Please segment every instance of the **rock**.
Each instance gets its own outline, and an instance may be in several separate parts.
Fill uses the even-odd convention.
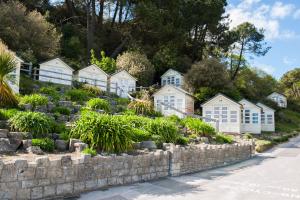
[[[10,140],[7,138],[0,138],[0,153],[5,153],[12,152],[13,150],[10,144]]]
[[[0,128],[4,129],[8,129],[9,128],[9,124],[7,120],[0,120]]]
[[[46,113],[47,111],[47,105],[43,105],[41,106],[36,106],[36,108],[34,110],[38,112],[41,112]]]
[[[23,139],[25,139],[25,135],[24,137],[25,134],[22,132],[9,132],[8,135],[9,141],[10,139],[11,148],[15,151],[19,148],[22,143]]]
[[[6,129],[0,129],[0,138],[7,138],[8,136],[9,131]]]
[[[23,104],[22,107],[27,111],[31,111],[32,109],[32,105],[30,104]]]
[[[79,142],[74,144],[75,150],[77,152],[81,152],[86,148],[89,146],[85,143]]]
[[[75,147],[74,144],[77,143],[81,143],[82,141],[78,139],[70,139],[69,144],[69,149],[72,153],[73,152],[75,151]]]
[[[140,149],[141,147],[141,143],[140,142],[137,142],[133,143],[133,148],[136,149]]]
[[[79,112],[82,106],[78,104],[77,104],[73,106],[74,108],[74,113],[75,113]]]
[[[56,140],[55,142],[55,146],[57,150],[62,151],[66,151],[67,149],[67,145],[65,141],[63,140]]]
[[[40,147],[36,146],[31,146],[29,147],[25,150],[29,153],[40,155],[43,155],[44,153],[41,149]]]
[[[200,141],[206,144],[210,143],[209,142],[209,139],[206,137],[202,137],[201,136]]]
[[[73,105],[74,104],[70,101],[59,101],[58,104],[59,106],[68,107],[72,107]]]
[[[47,105],[47,109],[50,113],[52,111],[55,106],[55,104],[51,102],[50,101]]]
[[[58,140],[60,138],[59,134],[55,133],[52,133],[52,139],[54,140]]]
[[[23,148],[24,149],[26,150],[27,148],[32,146],[32,140],[28,139],[30,140],[22,140]]]
[[[152,141],[145,141],[141,142],[141,148],[154,149],[158,148],[157,147],[156,144]]]
[[[58,122],[67,122],[69,120],[69,116],[65,115],[59,115],[57,119]]]

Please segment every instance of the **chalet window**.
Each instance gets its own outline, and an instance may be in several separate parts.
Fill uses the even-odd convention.
[[[177,87],[180,86],[180,79],[178,78],[176,78],[176,85]]]
[[[171,107],[175,107],[175,96],[170,96],[170,105]]]
[[[245,123],[248,124],[250,123],[250,110],[245,110]]]
[[[175,77],[171,77],[171,84],[174,85],[175,85]]]
[[[254,124],[258,124],[258,113],[252,113],[252,123]]]
[[[237,121],[237,111],[230,111],[230,122],[232,123],[236,123]]]
[[[169,105],[168,96],[164,96],[164,102],[165,106],[164,104],[164,110],[168,110],[168,106],[166,105]]]
[[[167,84],[170,84],[171,82],[171,81],[170,77],[167,77]]]
[[[212,111],[206,111],[205,113],[205,117],[211,119],[212,117]],[[205,120],[208,121],[210,120]]]
[[[227,113],[228,115],[227,107],[222,107],[222,112],[221,117],[222,115],[222,121],[223,123],[227,123],[228,121]]]
[[[273,124],[273,115],[267,115],[267,124]]]
[[[214,117],[215,119],[219,119],[219,118],[220,110],[219,112],[220,108],[221,107],[214,107]]]
[[[241,110],[241,123],[244,123],[244,112],[245,111]]]
[[[166,79],[163,79],[163,83],[162,84],[163,86],[166,85]]]
[[[182,110],[183,104],[183,100],[181,99],[177,99],[177,109]]]

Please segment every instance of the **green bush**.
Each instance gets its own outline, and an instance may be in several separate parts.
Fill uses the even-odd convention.
[[[189,138],[188,138],[181,136],[182,137],[178,137],[176,141],[176,144],[183,145],[187,145],[189,142]]]
[[[20,98],[20,102],[18,103],[21,105],[27,104],[31,104],[32,105],[33,109],[37,107],[37,106],[41,106],[49,104],[48,103],[48,98],[45,96],[38,94],[34,94],[30,95],[26,95]]]
[[[244,140],[245,139],[249,139],[247,140],[252,139],[253,139],[253,135],[249,133],[247,133],[243,135]]]
[[[216,143],[221,144],[226,144],[224,143],[228,144],[232,144],[234,141],[234,140],[233,136],[229,135],[227,135],[219,133],[219,134],[216,135],[215,139]]]
[[[289,140],[289,136],[287,135],[281,135],[283,136],[279,136],[271,137],[272,142],[277,143],[287,142]]]
[[[269,149],[273,146],[273,143],[271,141],[267,140],[256,140],[255,143],[255,150],[260,153],[265,151]]]
[[[68,91],[67,91],[65,95],[68,101],[69,100],[74,102],[78,102],[81,103],[88,100],[92,97],[94,97],[94,95],[85,90],[81,89],[72,89]]]
[[[116,98],[114,99],[118,105],[128,105],[130,102],[131,101],[127,98]]]
[[[178,128],[175,123],[172,122],[163,118],[157,118],[153,120],[150,120],[146,127],[146,130],[152,135],[157,135],[162,137],[163,141],[164,142],[171,143],[175,143],[178,137],[179,137]]]
[[[108,101],[103,99],[98,98],[95,98],[91,99],[86,103],[87,107],[88,108],[92,110],[104,110],[105,112],[109,112],[110,110],[110,105]]]
[[[150,116],[155,116],[159,115],[154,109],[152,102],[149,100],[135,100],[137,101],[133,101],[128,104],[128,108],[132,110],[134,110],[135,114],[139,115]]]
[[[97,155],[97,151],[91,148],[85,148],[82,152],[82,153],[91,155],[92,157]]]
[[[138,142],[147,141],[151,139],[151,136],[149,132],[143,129],[134,128],[133,130],[133,134],[132,138],[134,142]]]
[[[42,138],[40,139],[32,139],[32,146],[36,146],[40,147],[43,151],[52,152],[53,152],[55,146],[54,141],[48,138]]]
[[[0,109],[0,120],[7,120],[14,116],[17,112],[21,112],[19,110],[15,109]]]
[[[71,137],[76,138],[80,138],[83,142],[87,143],[90,147],[101,151],[118,153],[122,152],[126,152],[132,148],[132,135],[133,131],[132,126],[125,121],[121,116],[115,116],[100,114],[93,112],[84,112],[81,117],[74,125],[71,131]]]
[[[172,116],[168,116],[167,119],[175,123],[180,124],[181,124],[181,119],[176,115],[170,115]]]
[[[54,113],[58,113],[62,115],[68,115],[68,117],[71,113],[71,110],[69,108],[61,106],[57,107],[56,107],[51,111]]]
[[[216,132],[214,128],[210,125],[206,123],[199,119],[195,118],[188,117],[182,120],[182,125],[184,125],[188,130],[191,134],[196,134],[200,136],[207,137],[211,137],[216,134]]]
[[[53,133],[61,134],[60,133],[68,132],[69,130],[64,123],[56,123],[56,121],[53,125],[52,130]]]
[[[39,88],[41,89],[39,90],[41,94],[44,94],[48,96],[54,101],[59,101],[60,99],[60,95],[58,91],[57,91],[55,87],[41,87],[43,88]]]
[[[122,120],[123,120],[127,123],[129,124],[134,128],[144,129],[151,120],[150,118],[140,116],[132,115],[123,115],[125,116],[121,116]]]
[[[44,113],[32,112],[17,112],[13,117],[9,119],[9,122],[12,129],[17,131],[26,132],[30,132],[33,136],[34,138],[38,138],[47,136],[51,131],[53,128],[54,123],[53,119],[49,117],[45,114]]]

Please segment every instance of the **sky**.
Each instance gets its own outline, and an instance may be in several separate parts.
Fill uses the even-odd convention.
[[[230,18],[230,28],[234,27],[242,23],[247,21],[254,24],[256,27],[265,29],[266,41],[271,48],[269,52],[264,57],[254,57],[248,60],[251,66],[259,68],[279,79],[286,72],[300,66],[300,0],[227,0],[228,4],[226,11]]]

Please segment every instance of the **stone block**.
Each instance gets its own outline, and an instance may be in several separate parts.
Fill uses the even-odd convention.
[[[10,142],[11,141],[7,138],[0,138],[0,153],[4,153],[13,152],[14,150],[11,145]]]
[[[65,155],[61,157],[61,165],[64,166],[71,166],[72,164],[72,160],[70,155]]]
[[[31,199],[39,199],[43,198],[43,187],[33,187],[35,188],[31,188]]]
[[[83,181],[79,181],[81,182],[74,182],[74,192],[77,193],[84,191],[85,191],[85,182]]]
[[[17,199],[21,199],[19,200],[24,199],[25,200],[26,199],[30,199],[31,197],[31,190],[29,189],[21,189],[17,190]]]
[[[8,129],[0,129],[0,138],[7,138],[8,137],[8,133],[9,133]]]
[[[95,180],[89,180],[85,182],[85,189],[88,190],[92,190],[97,188],[98,186],[98,184],[97,179],[93,179]]]
[[[63,140],[56,140],[55,142],[55,146],[57,150],[62,151],[66,151],[67,149],[67,145],[65,141]]]
[[[46,185],[48,186],[44,186],[44,197],[51,197],[55,196],[56,192],[56,185]]]
[[[72,194],[73,192],[73,183],[63,183],[65,184],[61,184],[57,185],[56,190],[56,194],[59,195],[65,195]]]
[[[50,163],[49,157],[47,156],[42,156],[44,157],[39,157],[35,159],[35,161],[37,165],[37,166],[42,167],[40,166],[47,167],[48,167]]]
[[[98,179],[97,182],[97,187],[99,188],[104,187],[108,185],[108,181],[107,178],[101,178],[103,179]]]
[[[75,143],[74,142],[74,147],[76,152],[81,152],[86,148],[89,146],[85,143],[79,142]]]
[[[25,150],[30,147],[32,146],[32,140],[28,139],[29,140],[22,140],[23,149],[25,149]]]
[[[154,141],[143,141],[142,143],[141,141],[140,148],[154,149],[157,149],[157,147]]]
[[[44,153],[39,146],[28,146],[30,147],[26,148],[26,152],[32,154],[43,155]]]
[[[69,144],[69,150],[70,152],[74,152],[75,150],[74,144],[77,143],[83,142],[81,140],[77,139],[70,139]]]
[[[47,168],[45,167],[37,167],[36,170],[35,178],[39,179],[43,179],[47,177]]]

